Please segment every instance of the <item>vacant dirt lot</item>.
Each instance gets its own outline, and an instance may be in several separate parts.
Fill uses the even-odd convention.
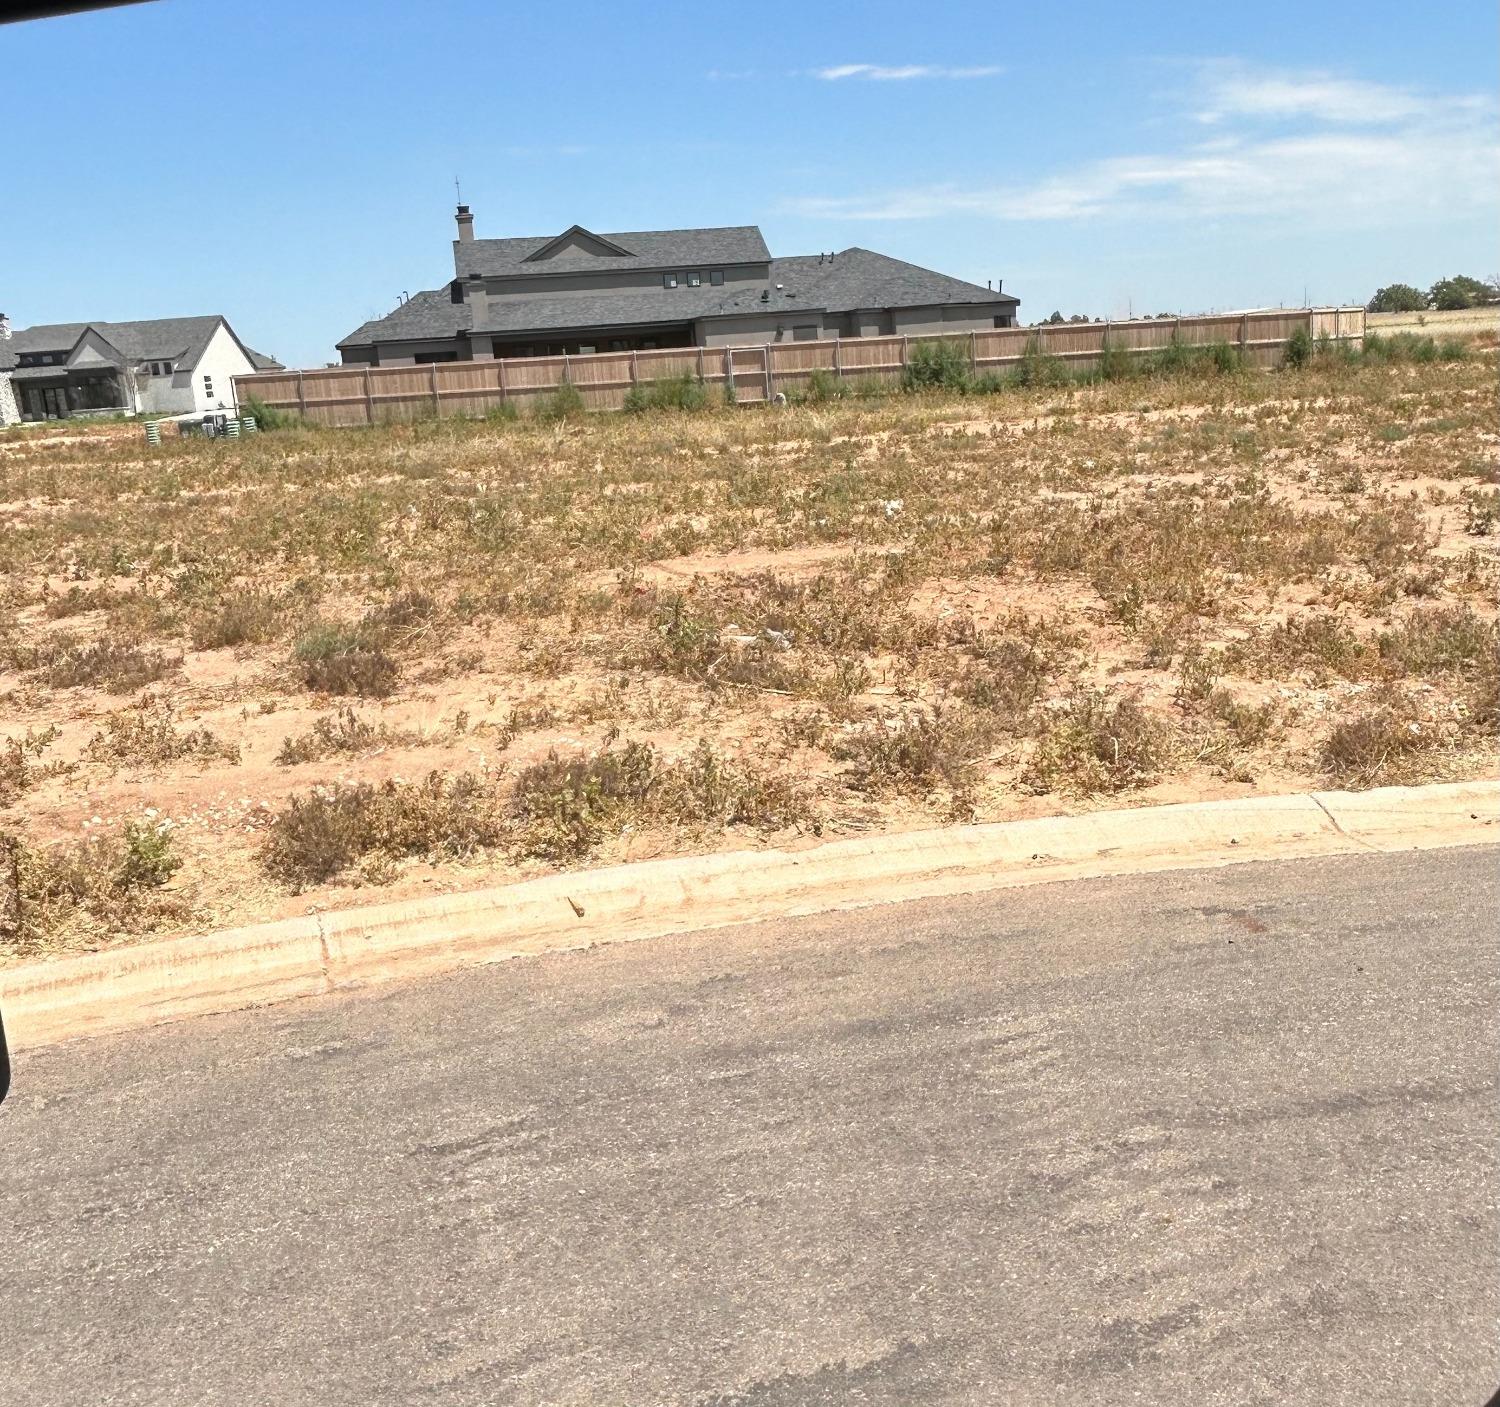
[[[409,893],[489,884],[555,867],[1084,808],[1484,774],[1496,766],[1497,446],[1493,350],[1457,361],[1329,360],[1269,375],[1208,374],[1005,393],[499,424],[438,422],[364,432],[284,431],[238,442],[145,444],[138,428],[0,435],[0,961]]]
[[[1404,331],[1439,336],[1458,336],[1495,335],[1500,332],[1500,305],[1492,307],[1442,311],[1432,310],[1417,312],[1367,314],[1367,325],[1370,330],[1383,334]]]

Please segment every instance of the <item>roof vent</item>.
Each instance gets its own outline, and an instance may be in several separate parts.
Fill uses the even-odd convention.
[[[768,289],[761,292],[760,300],[764,303],[768,303],[770,300],[770,292]]]

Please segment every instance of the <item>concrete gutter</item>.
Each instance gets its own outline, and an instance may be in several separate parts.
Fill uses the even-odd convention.
[[[1492,843],[1500,839],[1500,782],[1484,781],[1350,793],[1326,792],[1104,812],[844,840],[799,852],[748,851],[656,861],[566,874],[461,894],[377,905],[0,969],[0,1006],[14,1046],[22,1048],[520,957],[771,918],[1078,878],[1305,856]]]

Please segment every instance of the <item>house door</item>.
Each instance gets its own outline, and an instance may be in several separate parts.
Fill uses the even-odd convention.
[[[28,413],[37,419],[51,419],[66,418],[69,408],[65,386],[53,387],[28,388],[23,398]]]

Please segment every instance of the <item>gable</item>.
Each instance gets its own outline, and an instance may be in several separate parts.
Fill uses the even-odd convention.
[[[125,364],[126,358],[91,325],[85,331],[69,354],[68,365],[74,367],[95,365],[120,366]]]
[[[578,225],[574,225],[532,253],[523,262],[529,263],[546,261],[566,252],[574,252],[592,256],[610,258],[631,257],[630,251],[617,244]]]

